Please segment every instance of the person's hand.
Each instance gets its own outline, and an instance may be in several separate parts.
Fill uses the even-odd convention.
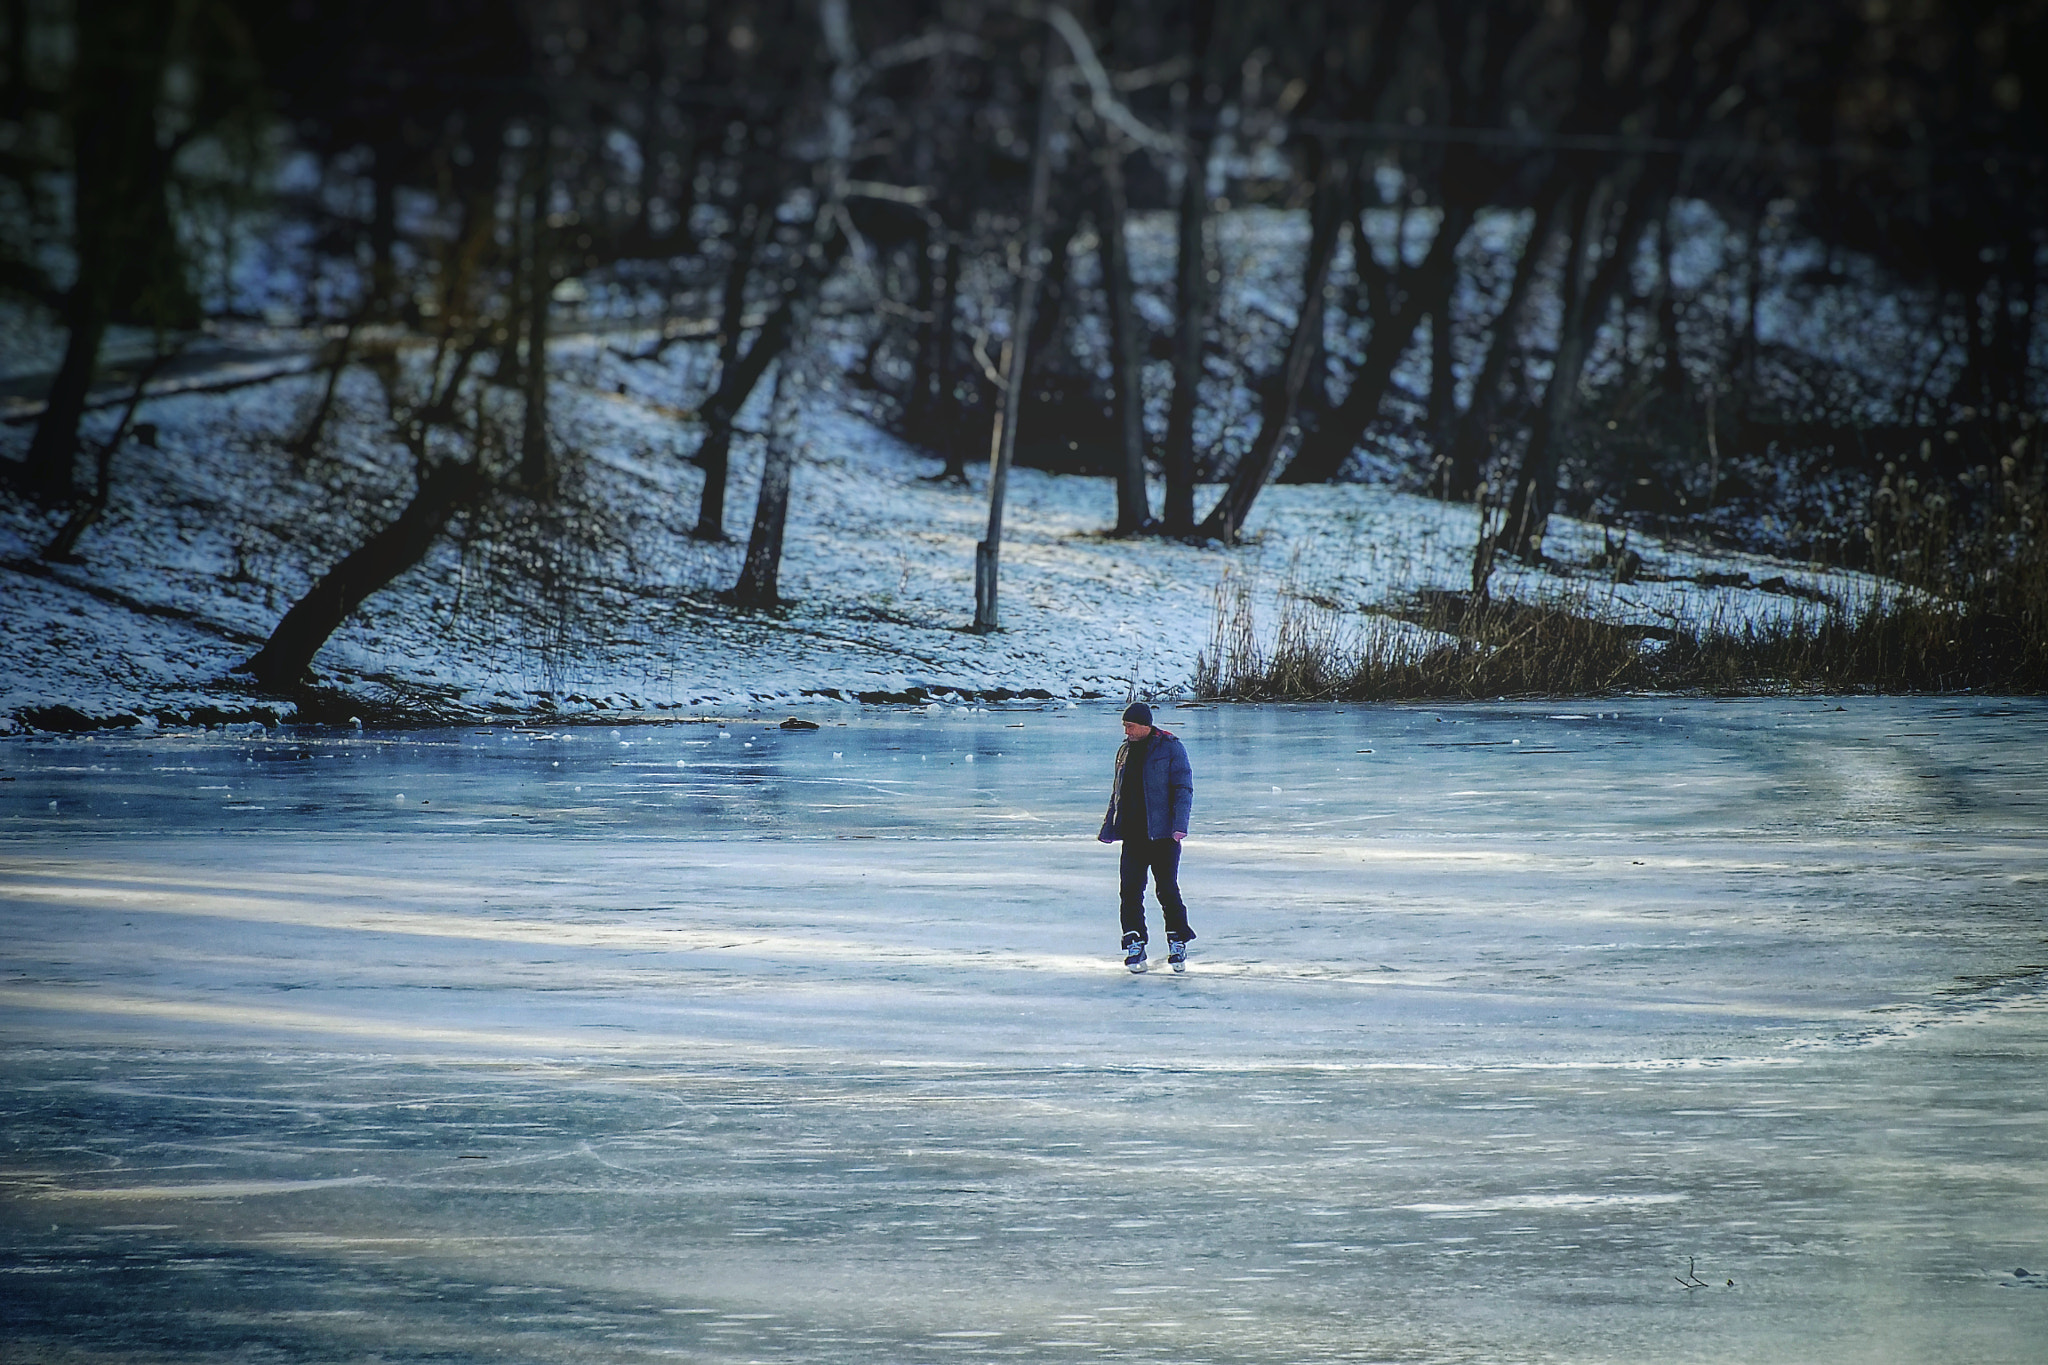
[[[1174,831],[1172,835],[1173,840],[1177,842],[1183,841],[1186,836],[1186,831]]]

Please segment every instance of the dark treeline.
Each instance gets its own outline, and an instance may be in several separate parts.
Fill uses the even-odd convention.
[[[549,340],[595,289],[626,286],[661,296],[654,364],[680,339],[715,337],[719,364],[695,414],[699,538],[723,539],[736,414],[773,375],[775,416],[736,604],[772,605],[801,391],[820,377],[826,324],[865,355],[849,380],[954,479],[989,455],[1118,479],[1117,532],[1231,542],[1267,485],[1382,476],[1488,508],[1482,555],[1538,556],[1554,512],[1688,529],[1855,564],[1887,568],[1886,493],[1941,487],[1951,512],[2040,467],[2037,312],[2048,214],[2039,74],[2048,68],[2048,2],[1915,0],[1385,0],[1376,4],[832,0],[414,0],[7,0],[0,285],[48,310],[70,339],[15,482],[46,504],[105,502],[106,452],[80,446],[98,351],[112,324],[187,333],[211,304],[189,219],[203,209],[299,224],[313,243],[296,320],[333,329],[325,364],[376,369],[417,472],[411,501],[297,602],[251,667],[268,684],[294,683],[333,627],[460,517],[539,527],[566,516],[560,475],[574,448],[549,422]],[[330,405],[322,400],[298,446],[316,449]],[[1226,305],[1257,281],[1264,311]],[[101,487],[78,488],[89,453]]]

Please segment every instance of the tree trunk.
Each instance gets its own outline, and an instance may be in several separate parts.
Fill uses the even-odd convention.
[[[1502,529],[1511,553],[1526,559],[1539,550],[1555,500],[1559,453],[1556,438],[1575,410],[1580,379],[1598,332],[1651,218],[1662,210],[1671,190],[1670,179],[1647,171],[1633,184],[1612,253],[1605,257],[1580,298],[1576,297],[1578,281],[1582,276],[1587,218],[1583,208],[1577,213],[1566,274],[1565,313],[1552,375],[1523,454]]]
[[[1499,398],[1499,391],[1510,358],[1519,348],[1520,316],[1550,238],[1556,207],[1562,196],[1563,178],[1554,176],[1537,198],[1531,230],[1518,261],[1506,301],[1494,323],[1487,353],[1472,389],[1469,405],[1459,420],[1451,448],[1448,494],[1454,500],[1470,499],[1479,487],[1488,446],[1488,429]]]
[[[85,561],[75,552],[80,536],[103,516],[110,500],[112,458],[132,428],[136,413],[146,394],[148,385],[174,353],[160,345],[151,360],[139,373],[127,404],[113,434],[98,446],[95,458],[96,475],[92,495],[76,507],[65,523],[43,550],[40,557],[50,563],[80,564]]]
[[[937,200],[925,209],[919,288],[920,315],[914,378],[904,427],[912,439],[944,458],[945,468],[939,478],[965,482],[964,455],[957,445],[957,418],[953,392],[954,306],[960,250],[951,226],[960,219],[959,179],[942,174],[941,134],[952,137],[948,119],[955,111],[955,64],[945,52],[932,56],[920,97],[921,115],[912,119],[916,132],[910,157],[915,184],[944,187]]]
[[[505,294],[510,302],[506,311],[503,335],[498,347],[497,359],[491,382],[509,388],[523,388],[525,383],[521,347],[524,332],[523,313],[518,301],[523,300],[530,253],[518,239],[524,234],[518,222],[520,216],[515,207],[512,233],[514,240]]]
[[[735,605],[748,610],[770,609],[779,605],[779,570],[793,470],[800,442],[804,400],[811,384],[800,348],[789,351],[778,373],[772,404],[771,428],[750,536],[740,577],[730,595]]]
[[[520,169],[512,184],[513,194],[507,227],[510,243],[505,324],[492,381],[507,388],[525,386],[525,370],[522,351],[526,317],[531,310],[520,305],[527,298],[528,280],[532,269],[538,216],[526,207],[526,196],[534,193],[536,149],[531,140],[536,130],[529,124],[527,149],[520,160]],[[374,315],[375,299],[366,302],[366,313]]]
[[[73,186],[73,241],[78,277],[66,296],[67,348],[16,480],[35,498],[59,502],[74,495],[79,426],[106,328],[116,315],[140,307],[165,324],[184,283],[161,277],[179,270],[164,193],[167,164],[158,146],[156,118],[175,5],[168,0],[82,0],[77,9],[78,53],[72,100]]]
[[[397,233],[396,188],[396,172],[387,156],[378,155],[372,169],[373,191],[372,219],[370,236],[372,260],[371,292],[381,314],[391,309],[396,277],[394,255]]]
[[[350,319],[342,336],[333,343],[333,359],[318,403],[298,435],[286,447],[292,453],[294,472],[302,471],[305,462],[318,447],[331,413],[340,382],[349,363],[354,336],[360,317]]]
[[[1744,412],[1754,408],[1758,348],[1758,304],[1762,281],[1761,251],[1765,212],[1758,208],[1753,217],[1746,238],[1744,258],[1744,314],[1737,337],[1737,352],[1733,368],[1741,385]]]
[[[1301,447],[1280,478],[1290,484],[1326,482],[1337,475],[1377,413],[1389,380],[1424,316],[1439,316],[1446,311],[1456,275],[1456,248],[1471,225],[1474,210],[1468,203],[1448,203],[1427,257],[1403,280],[1404,296],[1391,317],[1377,316],[1367,350],[1345,397]]]
[[[704,138],[697,126],[687,126],[673,144],[676,169],[676,189],[671,211],[675,217],[675,224],[668,234],[659,238],[659,254],[670,256],[696,251],[697,243],[691,224],[696,202],[696,185],[697,165]]]
[[[1079,228],[1078,215],[1057,216],[1060,206],[1054,205],[1048,208],[1048,240],[1041,247],[1042,265],[1038,299],[1029,350],[1033,367],[1042,375],[1053,356],[1053,350],[1066,302],[1071,264],[1071,243]],[[1027,394],[1032,384],[1027,376]]]
[[[715,496],[719,503],[715,517],[711,508],[701,506],[695,539],[722,539],[723,505],[733,423],[771,364],[801,335],[823,282],[846,249],[845,234],[835,231],[824,247],[819,262],[798,262],[795,276],[785,282],[785,298],[765,320],[752,346],[734,363],[721,369],[719,388],[701,410],[706,430],[694,459],[707,470],[706,496]],[[716,490],[709,472],[717,470]]]
[[[1163,451],[1166,481],[1163,530],[1167,535],[1186,536],[1193,532],[1193,498],[1195,479],[1194,434],[1209,312],[1207,225],[1207,171],[1214,135],[1205,118],[1203,127],[1190,137],[1178,218],[1178,258],[1176,276],[1176,326],[1173,367],[1174,382]]]
[[[1193,499],[1195,479],[1194,430],[1210,312],[1207,251],[1208,170],[1217,131],[1216,106],[1212,98],[1212,52],[1219,7],[1215,0],[1193,0],[1187,10],[1191,71],[1187,92],[1190,117],[1178,220],[1178,251],[1175,304],[1177,314],[1173,366],[1174,382],[1163,451],[1165,485],[1162,531],[1171,536],[1187,536],[1193,533]]]
[[[742,212],[734,244],[735,254],[727,272],[721,303],[720,366],[720,397],[741,361],[740,349],[744,324],[746,285],[765,230],[773,215],[758,204],[749,204]],[[724,542],[725,496],[728,482],[732,417],[745,402],[743,394],[721,421],[714,424],[701,443],[694,459],[704,471],[697,521],[692,538],[709,542]]]
[[[1457,410],[1455,389],[1456,385],[1448,298],[1445,305],[1431,314],[1431,350],[1430,385],[1424,421],[1426,436],[1438,464],[1444,467],[1446,482],[1448,475],[1448,450]]]
[[[1254,502],[1276,467],[1281,446],[1292,424],[1313,360],[1319,356],[1325,317],[1325,293],[1336,250],[1349,209],[1348,163],[1341,150],[1310,144],[1316,162],[1311,241],[1304,270],[1302,299],[1277,390],[1267,397],[1259,433],[1238,466],[1228,487],[1204,520],[1198,533],[1202,538],[1234,543]]]
[[[2039,264],[2030,238],[2015,232],[2008,246],[2002,274],[2000,321],[2003,353],[2002,366],[2006,400],[2016,407],[2024,407],[2027,396],[2035,391],[2030,379],[2036,303],[2039,297]]]
[[[431,468],[421,477],[414,497],[396,519],[346,556],[286,613],[264,646],[235,670],[252,674],[260,686],[269,691],[287,691],[305,682],[312,659],[332,633],[370,596],[420,561],[454,514],[481,495],[486,483],[476,464],[468,462],[447,462]]]
[[[835,63],[823,120],[828,152],[815,174],[822,192],[813,219],[811,240],[793,278],[784,286],[788,292],[779,313],[786,335],[776,349],[787,349],[772,406],[771,432],[746,557],[730,597],[740,608],[761,609],[779,604],[779,570],[790,489],[804,405],[813,385],[805,347],[827,275],[845,245],[846,234],[838,227],[846,172],[851,158],[854,127],[850,110],[858,61],[848,0],[820,0],[818,17],[826,47]],[[776,322],[771,317],[753,351],[762,351]],[[754,359],[751,351],[742,369]]]
[[[60,502],[74,495],[78,431],[109,318],[99,291],[83,288],[83,281],[72,290],[70,328],[65,351],[18,478],[25,490],[42,502]]]
[[[904,426],[913,439],[921,439],[930,427],[937,397],[934,387],[936,370],[938,298],[944,275],[944,249],[937,226],[928,216],[914,243],[916,279],[915,308],[917,315],[913,369],[904,408]]]
[[[963,251],[961,242],[950,240],[946,243],[943,278],[935,324],[933,437],[945,460],[945,468],[941,478],[965,483],[965,451],[961,442],[959,405],[955,393],[956,336],[957,304]]]
[[[1658,293],[1656,311],[1659,350],[1661,354],[1661,383],[1666,393],[1674,397],[1681,397],[1687,389],[1687,377],[1683,366],[1678,329],[1678,313],[1676,293],[1672,278],[1673,234],[1673,214],[1668,204],[1658,226]]]
[[[552,126],[544,120],[536,133],[538,165],[533,201],[528,273],[528,337],[519,477],[526,490],[537,492],[551,487],[555,473],[548,431],[548,372],[547,353],[553,285],[553,235],[547,224],[547,207],[552,180]]]
[[[1117,133],[1109,130],[1100,153],[1102,203],[1099,235],[1103,244],[1101,257],[1111,343],[1113,413],[1121,442],[1116,533],[1128,536],[1152,526],[1146,475],[1141,333],[1135,307],[1127,238],[1128,207],[1123,172],[1123,150]]]
[[[1000,553],[1007,479],[1014,455],[1017,428],[1030,360],[1030,345],[1043,269],[1043,235],[1050,191],[1050,146],[1058,119],[1059,77],[1054,58],[1061,40],[1049,29],[1042,48],[1041,79],[1025,226],[1025,237],[1009,344],[1005,348],[1003,405],[992,438],[989,514],[985,538],[977,544],[975,571],[976,600],[973,631],[990,634],[1000,628],[998,605]]]
[[[636,213],[629,232],[635,248],[651,255],[659,237],[652,211],[659,192],[665,138],[663,92],[666,63],[663,49],[660,0],[640,0],[637,6],[641,49],[635,67],[639,86],[637,139],[640,161],[636,183]],[[684,181],[691,179],[685,167]]]
[[[1577,184],[1565,241],[1565,269],[1560,288],[1560,329],[1550,380],[1528,435],[1520,464],[1502,502],[1505,518],[1495,540],[1511,554],[1522,555],[1529,544],[1539,544],[1555,490],[1549,489],[1549,499],[1541,499],[1535,483],[1548,467],[1550,483],[1554,484],[1554,448],[1549,437],[1566,405],[1569,386],[1561,382],[1569,368],[1574,385],[1580,372],[1570,353],[1580,348],[1586,239],[1599,186],[1587,180]],[[1533,538],[1527,531],[1531,518],[1539,519]]]

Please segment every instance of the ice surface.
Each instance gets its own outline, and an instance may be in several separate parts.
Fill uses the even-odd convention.
[[[2047,1320],[2047,1047],[2048,766],[2039,701],[1634,700],[1428,708],[1167,708],[1199,778],[1184,880],[1200,939],[1188,974],[1126,975],[1115,957],[1114,852],[1093,843],[1117,727],[1108,706],[813,712],[823,729],[785,733],[772,716],[669,727],[161,735],[0,743],[0,1306],[11,1358],[863,1361],[918,1359],[2036,1361]]]

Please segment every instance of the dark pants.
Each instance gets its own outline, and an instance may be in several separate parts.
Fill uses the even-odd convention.
[[[1177,879],[1181,844],[1170,838],[1157,840],[1125,838],[1122,845],[1120,871],[1122,932],[1127,935],[1135,933],[1148,942],[1144,911],[1144,893],[1147,874],[1151,875],[1169,938],[1189,940],[1196,936],[1187,923],[1186,908],[1178,887]]]

